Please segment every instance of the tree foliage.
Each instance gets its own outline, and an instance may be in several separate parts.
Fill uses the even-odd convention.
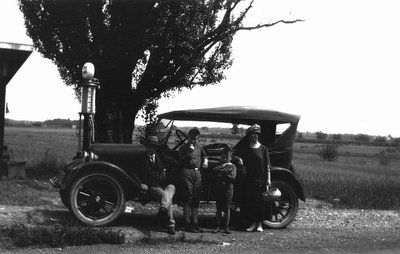
[[[158,104],[157,100],[163,96],[169,96],[186,88],[216,84],[224,78],[224,71],[232,65],[231,45],[233,37],[239,30],[250,30],[282,23],[293,23],[299,20],[287,21],[281,20],[268,24],[261,24],[251,27],[243,27],[243,20],[251,8],[254,0],[87,0],[19,0],[20,8],[24,15],[28,35],[32,38],[36,49],[45,57],[51,59],[57,66],[61,76],[67,85],[75,86],[81,78],[81,68],[86,61],[92,62],[96,68],[96,77],[101,81],[101,88],[97,95],[96,132],[98,141],[123,142],[130,142],[134,125],[135,117],[141,108],[147,121],[153,121]]]
[[[354,136],[354,140],[360,142],[369,142],[370,140],[370,136],[365,134],[356,134],[358,135]]]
[[[317,139],[320,140],[326,140],[328,136],[329,135],[320,131],[317,131],[315,134]]]

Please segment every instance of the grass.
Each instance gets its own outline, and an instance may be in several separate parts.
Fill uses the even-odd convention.
[[[400,177],[399,164],[400,166],[400,154],[393,156],[389,164],[381,165],[375,153],[383,148],[365,146],[353,147],[346,147],[339,147],[339,156],[337,160],[333,162],[324,161],[318,156],[317,147],[313,150],[307,149],[306,152],[296,149],[293,161],[300,179],[301,179],[305,188],[306,196],[331,202],[341,207],[351,208],[396,209],[400,208]]]
[[[51,205],[54,203],[45,197],[54,197],[54,199],[59,199],[59,194],[57,190],[51,186],[48,181],[40,181],[28,179],[13,179],[11,180],[2,180],[0,183],[0,205],[17,206],[30,206],[28,207],[41,206]]]
[[[77,137],[74,129],[54,129],[40,128],[18,127],[6,127],[5,129],[4,144],[7,145],[9,155],[11,160],[18,161],[27,161],[26,169],[27,175],[33,178],[46,178],[50,176],[56,175],[59,170],[74,156],[77,151],[78,138]]]

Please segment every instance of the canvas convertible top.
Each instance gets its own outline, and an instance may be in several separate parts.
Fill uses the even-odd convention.
[[[159,118],[179,120],[207,121],[223,122],[236,123],[250,123],[253,121],[272,121],[278,123],[288,123],[297,124],[301,116],[281,112],[277,111],[254,107],[233,106],[231,107],[221,107],[198,109],[194,109],[173,111],[165,113],[158,115]]]

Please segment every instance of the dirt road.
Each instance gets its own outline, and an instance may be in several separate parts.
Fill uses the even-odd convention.
[[[363,210],[355,210],[334,209],[331,205],[314,200],[309,200],[305,203],[301,202],[299,211],[295,221],[288,228],[281,230],[266,230],[260,233],[251,233],[245,232],[237,224],[233,229],[233,233],[229,235],[212,233],[214,223],[213,210],[211,206],[203,206],[201,223],[207,232],[199,234],[187,233],[179,230],[175,236],[171,236],[158,229],[154,221],[155,207],[150,205],[134,207],[134,212],[125,214],[113,229],[123,231],[126,236],[126,243],[121,245],[102,245],[69,247],[62,249],[32,249],[16,250],[7,253],[144,253],[208,253],[212,252],[225,253],[400,253],[400,215],[398,211]],[[5,220],[9,223],[16,220],[34,224],[57,223],[71,219],[70,214],[60,206],[43,208],[24,208],[0,206],[0,223],[4,224]],[[177,222],[181,220],[181,210],[177,209]]]

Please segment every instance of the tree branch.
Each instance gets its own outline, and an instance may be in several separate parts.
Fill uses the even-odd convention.
[[[272,23],[264,24],[259,24],[255,26],[245,27],[239,27],[233,31],[236,31],[234,32],[241,30],[253,30],[266,27],[270,27],[278,24],[279,23],[291,24],[293,23],[302,22],[306,20],[297,19],[295,20],[289,20],[291,21],[282,20],[276,21]]]

